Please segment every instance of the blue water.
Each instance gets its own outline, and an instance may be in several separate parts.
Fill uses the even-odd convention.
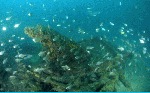
[[[150,1],[148,0],[1,0],[0,3],[0,43],[4,43],[5,45],[0,47],[0,51],[5,50],[6,57],[13,56],[17,54],[18,49],[11,48],[15,45],[20,45],[19,49],[22,49],[22,53],[34,55],[34,54],[39,52],[37,47],[35,48],[31,48],[27,45],[34,47],[39,44],[33,42],[31,38],[24,34],[24,28],[27,26],[35,26],[39,24],[47,26],[49,25],[54,29],[64,35],[76,41],[80,41],[83,39],[102,36],[106,38],[116,46],[120,47],[124,47],[125,50],[130,51],[134,51],[138,57],[137,59],[138,61],[133,63],[131,66],[127,66],[126,70],[127,78],[132,84],[132,80],[129,78],[133,78],[133,91],[150,91],[150,79],[149,81],[150,75],[150,25]],[[139,84],[139,86],[134,86],[138,84],[138,80],[142,80],[142,84]],[[141,43],[139,39],[144,38],[144,43]],[[121,34],[121,27],[123,27],[124,34]],[[15,28],[14,25],[19,23],[19,27]],[[146,49],[146,53],[143,53],[143,48]],[[6,32],[1,28],[6,27]],[[9,56],[9,51],[14,52]],[[25,38],[24,40],[20,40],[21,37]],[[30,51],[37,48],[37,51]],[[8,40],[13,40],[13,42],[8,42]],[[80,28],[83,32],[79,33]],[[7,21],[6,18],[11,18]],[[106,30],[102,30],[103,27]],[[13,34],[16,37],[12,37]],[[132,73],[132,77],[128,77],[131,75]],[[114,25],[109,24],[113,23]]]

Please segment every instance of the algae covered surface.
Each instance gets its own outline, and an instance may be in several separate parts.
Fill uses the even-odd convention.
[[[38,25],[34,27],[26,27],[25,30],[25,34],[26,34],[33,39],[35,39],[37,43],[41,44],[42,45],[41,49],[42,53],[38,55],[42,58],[43,58],[42,62],[36,67],[32,67],[32,68],[20,62],[16,64],[18,68],[16,73],[13,73],[13,76],[9,77],[7,82],[4,85],[8,87],[14,87],[9,90],[10,91],[23,91],[60,91],[62,92],[69,91],[117,91],[117,85],[120,81],[129,91],[133,90],[129,82],[125,79],[124,72],[120,67],[124,65],[124,60],[128,58],[129,54],[131,57],[132,53],[128,53],[122,54],[117,50],[114,49],[113,46],[110,46],[108,41],[99,38],[95,38],[88,40],[84,40],[80,42],[76,42],[60,34],[52,29],[48,27],[44,27],[40,25]],[[94,49],[90,49],[90,45],[94,45],[96,41],[97,44],[94,46]],[[95,46],[97,45],[101,45],[101,47],[99,46]],[[97,51],[97,50],[101,50],[102,51]],[[104,47],[104,49],[101,48]],[[7,72],[2,72],[5,73]]]

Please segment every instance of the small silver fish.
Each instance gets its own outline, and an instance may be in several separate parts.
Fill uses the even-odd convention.
[[[8,60],[8,58],[6,58],[3,60],[3,64],[7,64],[6,63]]]
[[[5,53],[5,49],[4,51],[0,51],[0,55],[3,55]]]

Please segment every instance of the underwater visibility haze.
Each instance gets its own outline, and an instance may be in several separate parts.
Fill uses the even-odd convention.
[[[121,91],[130,92],[150,92],[150,7],[150,0],[18,0],[1,0],[0,3],[0,71],[0,92],[19,92],[17,91],[26,92],[70,92],[88,92],[115,92]]]

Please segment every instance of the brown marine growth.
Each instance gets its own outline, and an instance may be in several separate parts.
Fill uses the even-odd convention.
[[[58,68],[57,70],[62,70],[68,67],[68,71],[70,68],[70,70],[75,71],[75,73],[84,68],[85,68],[85,70],[89,68],[88,63],[90,60],[90,55],[81,47],[76,43],[61,35],[52,29],[40,26],[41,25],[38,25],[34,28],[30,27],[26,27],[25,29],[25,33],[27,34],[38,42],[40,42],[43,46],[43,51],[46,51],[47,55],[46,53],[45,59],[48,63],[53,64],[57,64],[54,66]],[[54,68],[55,70],[56,71],[56,68]]]
[[[45,69],[39,73],[33,71],[32,69],[28,70],[27,76],[28,75],[29,75],[33,77],[34,81],[36,81],[37,88],[33,88],[35,89],[40,89],[38,88],[39,86],[41,90],[33,90],[36,91],[43,91],[46,89],[42,87],[41,86],[42,85],[47,86],[47,91],[117,91],[116,85],[120,80],[126,87],[131,88],[129,83],[126,81],[124,76],[122,70],[120,70],[118,62],[120,62],[124,61],[121,56],[118,56],[118,52],[107,45],[106,44],[108,43],[101,42],[99,42],[109,50],[106,51],[102,50],[101,53],[96,53],[97,50],[96,50],[90,53],[86,50],[85,46],[82,46],[82,44],[77,43],[60,34],[52,29],[48,27],[45,27],[38,25],[35,27],[27,27],[25,28],[25,32],[28,36],[32,38],[37,42],[42,43],[43,47],[42,51],[46,51],[44,55],[43,60],[45,60],[45,64],[40,66]],[[110,52],[111,58],[109,59],[104,59],[103,55],[108,52]],[[102,59],[103,63],[99,65],[95,65],[97,61],[101,61]]]

